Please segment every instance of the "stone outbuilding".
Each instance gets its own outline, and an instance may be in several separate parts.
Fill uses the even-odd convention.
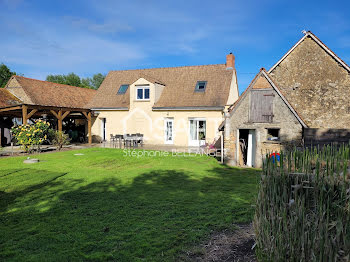
[[[224,132],[225,162],[231,165],[261,167],[263,158],[269,153],[287,149],[294,146],[321,145],[332,142],[348,142],[350,138],[350,100],[349,96],[350,86],[350,67],[337,56],[311,32],[304,32],[304,36],[268,71],[262,69],[236,103],[231,106],[224,122],[220,127]]]

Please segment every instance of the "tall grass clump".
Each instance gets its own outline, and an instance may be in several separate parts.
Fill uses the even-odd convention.
[[[254,224],[256,235],[256,252],[260,261],[350,261],[350,149],[349,145],[342,145],[341,147],[329,146],[318,148],[299,150],[295,149],[289,152],[281,153],[279,162],[275,161],[267,156],[263,165],[263,172],[257,202]]]

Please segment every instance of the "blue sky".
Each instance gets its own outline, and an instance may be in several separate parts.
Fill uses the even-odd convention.
[[[119,1],[51,1],[0,0],[0,61],[8,65],[11,69],[28,77],[43,79],[49,74],[63,74],[74,72],[84,77],[99,73],[106,73],[110,70],[195,65],[225,63],[225,55],[230,52],[235,53],[239,87],[241,93],[261,67],[269,68],[283,56],[302,36],[301,30],[310,30],[346,62],[350,63],[350,1],[232,1],[181,1],[154,1],[150,0],[136,1],[131,0]]]

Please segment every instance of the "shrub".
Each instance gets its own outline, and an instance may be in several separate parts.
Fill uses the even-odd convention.
[[[53,130],[50,132],[50,136],[52,144],[56,146],[58,150],[61,150],[64,145],[68,145],[70,143],[70,139],[68,135],[61,131],[57,131]]]
[[[13,136],[18,144],[22,146],[26,152],[30,152],[33,148],[34,146],[38,146],[38,147],[47,139],[47,135],[49,131],[50,125],[49,123],[41,120],[37,120],[34,124],[30,125],[24,125],[16,126],[11,129]]]
[[[263,166],[263,172],[257,202],[254,224],[256,236],[257,257],[262,261],[349,261],[350,247],[350,177],[349,170],[350,150],[349,146],[342,146],[339,150],[331,145],[322,149],[315,148],[311,150],[306,149],[302,151],[295,150],[285,154],[281,153],[280,162],[274,162],[267,157]]]

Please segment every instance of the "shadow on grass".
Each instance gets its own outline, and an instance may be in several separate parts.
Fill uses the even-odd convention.
[[[171,170],[157,170],[139,175],[128,185],[114,177],[85,185],[82,180],[64,178],[64,173],[45,174],[46,180],[18,191],[2,194],[0,221],[0,229],[3,235],[0,241],[0,257],[3,261],[7,259],[39,261],[49,258],[54,261],[72,260],[159,261],[175,261],[179,253],[203,239],[213,230],[219,230],[230,227],[234,223],[250,222],[253,215],[253,204],[257,189],[257,179],[258,171],[221,167],[210,170],[209,175],[199,177],[193,174]],[[8,170],[9,173],[18,174],[15,170]]]

